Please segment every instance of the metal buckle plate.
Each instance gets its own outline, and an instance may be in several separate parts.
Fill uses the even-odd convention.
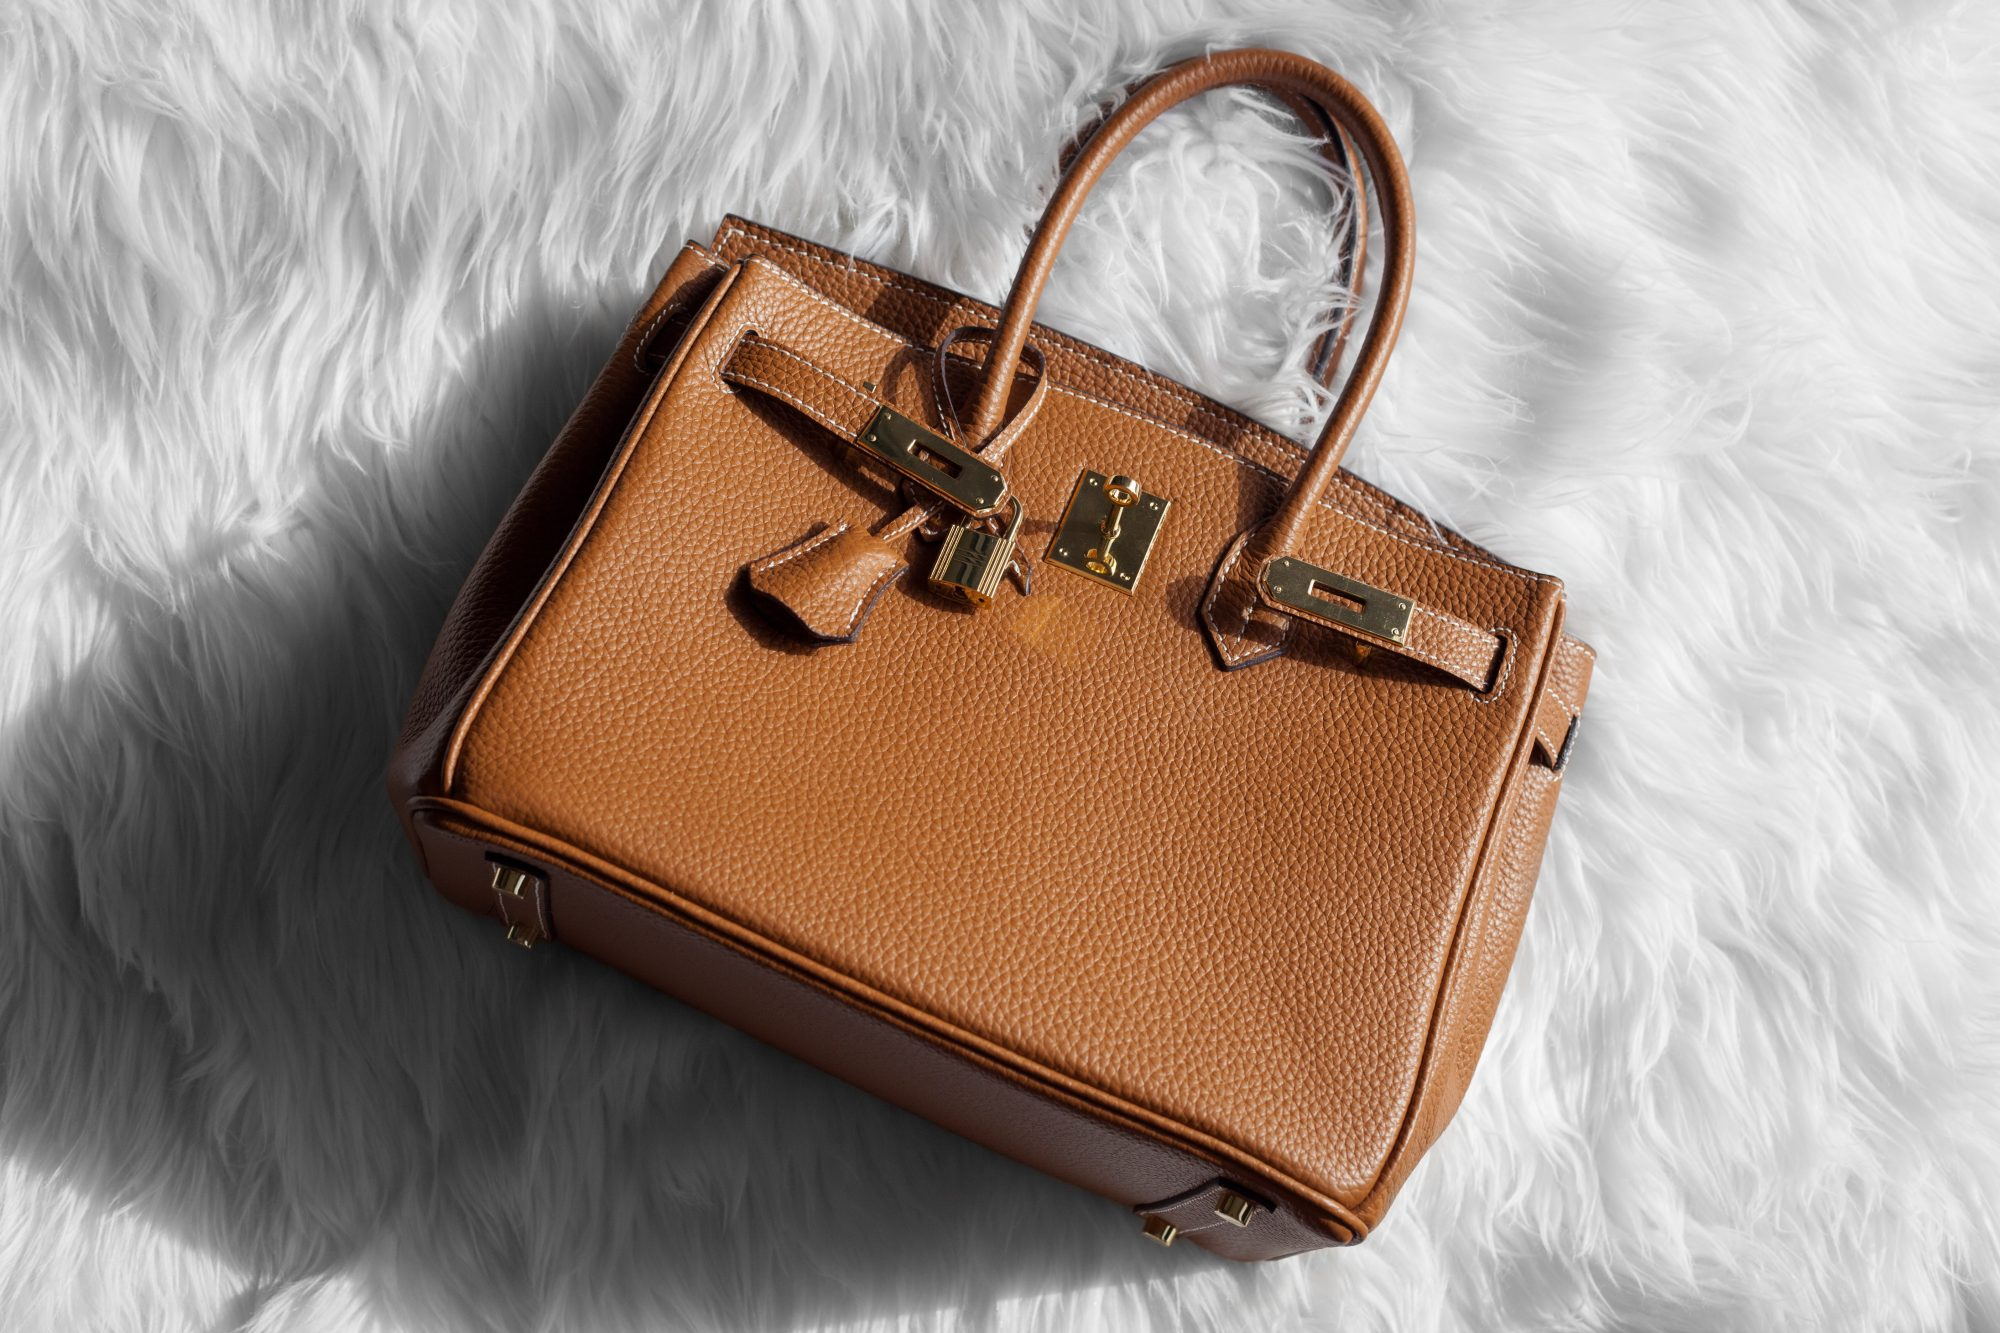
[[[1006,482],[1000,472],[919,423],[886,406],[879,409],[857,438],[856,445],[913,481],[976,517],[996,512],[1006,497]]]
[[[1412,611],[1412,602],[1387,591],[1292,557],[1281,557],[1269,563],[1262,578],[1266,592],[1279,604],[1397,644],[1404,643]]]
[[[1079,477],[1044,559],[1049,562],[1128,594],[1135,592],[1160,528],[1172,502],[1162,496],[1145,493],[1131,477],[1112,476],[1086,469]]]

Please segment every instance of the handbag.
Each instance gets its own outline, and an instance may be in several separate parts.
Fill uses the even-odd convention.
[[[398,813],[436,889],[524,945],[558,939],[949,1129],[1133,1209],[1143,1235],[1246,1260],[1364,1238],[1460,1103],[1510,968],[1592,669],[1592,650],[1565,634],[1562,584],[1492,555],[1339,467],[1396,339],[1413,277],[1412,199],[1391,134],[1359,92],[1325,67],[1291,53],[1238,49],[1176,64],[1133,90],[1073,152],[1001,308],[735,217],[679,254],[485,548],[450,612],[413,699],[387,778]],[[1109,161],[1167,107],[1226,84],[1275,92],[1368,174],[1382,225],[1380,293],[1337,404],[1310,450],[1160,375],[1032,321],[1067,228]]]

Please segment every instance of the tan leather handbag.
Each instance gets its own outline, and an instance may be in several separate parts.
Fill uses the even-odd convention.
[[[1591,650],[1564,635],[1561,583],[1508,564],[1338,468],[1395,340],[1412,279],[1409,186],[1389,132],[1349,83],[1299,56],[1253,49],[1184,62],[1138,87],[1076,152],[1031,241],[1004,310],[736,218],[679,255],[494,536],[450,613],[413,702],[388,780],[400,814],[437,888],[523,944],[559,939],[965,1136],[1134,1208],[1147,1235],[1247,1260],[1358,1240],[1376,1223],[1467,1087],[1515,948],[1592,666]],[[1386,238],[1379,299],[1338,406],[1310,451],[1197,393],[1031,320],[1066,230],[1109,160],[1168,106],[1229,83],[1274,90],[1366,165]]]

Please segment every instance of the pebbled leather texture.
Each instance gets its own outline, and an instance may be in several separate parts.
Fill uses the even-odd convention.
[[[1251,602],[1218,614],[1263,617],[1286,649],[1253,672],[1220,671],[1208,629],[1217,574],[1288,494],[1305,461],[1299,446],[1175,383],[1037,324],[1029,332],[1037,373],[1009,384],[1007,404],[1039,404],[1006,448],[1003,472],[1025,512],[1019,544],[1037,562],[1031,596],[1010,585],[978,613],[893,572],[935,553],[899,487],[841,443],[853,415],[801,409],[727,371],[748,345],[779,349],[750,371],[770,384],[787,356],[948,436],[935,350],[959,328],[997,325],[994,307],[732,217],[708,247],[683,251],[472,575],[433,654],[392,767],[390,789],[438,887],[473,912],[496,912],[479,849],[535,858],[550,873],[549,932],[959,1131],[1142,1211],[1219,1181],[1268,1205],[1247,1228],[1200,1226],[1186,1240],[1243,1259],[1362,1238],[1461,1099],[1511,961],[1562,777],[1554,762],[1589,687],[1590,652],[1564,634],[1561,584],[1504,562],[1336,468],[1289,541],[1298,557],[1407,596],[1438,617],[1428,655],[1354,654],[1347,635]],[[1136,594],[1128,596],[1040,560],[1082,469],[1128,474],[1173,503]],[[965,403],[992,372],[992,356],[947,349],[945,377]],[[849,644],[807,652],[798,629]]]

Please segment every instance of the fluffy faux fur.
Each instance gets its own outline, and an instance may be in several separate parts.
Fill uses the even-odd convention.
[[[0,1308],[9,1329],[735,1328],[1968,1329],[2000,1326],[2000,760],[2000,336],[2000,17],[1991,5],[1192,3],[869,4],[319,3],[283,7],[19,0],[0,15],[0,1153]],[[1467,1104],[1377,1235],[1359,1249],[1246,1268],[1143,1243],[1129,1214],[930,1128],[559,947],[524,954],[432,895],[395,827],[379,780],[392,733],[445,607],[486,535],[672,250],[732,209],[989,297],[1002,294],[1061,147],[1099,96],[1176,57],[1245,42],[1295,48],[1341,69],[1379,104],[1409,156],[1420,223],[1419,285],[1401,347],[1351,465],[1513,560],[1568,578],[1573,623],[1603,657],[1513,980]],[[1299,432],[1315,408],[1298,369],[1331,269],[1326,190],[1303,138],[1249,97],[1215,96],[1150,131],[1093,200],[1056,276],[1045,317]]]

